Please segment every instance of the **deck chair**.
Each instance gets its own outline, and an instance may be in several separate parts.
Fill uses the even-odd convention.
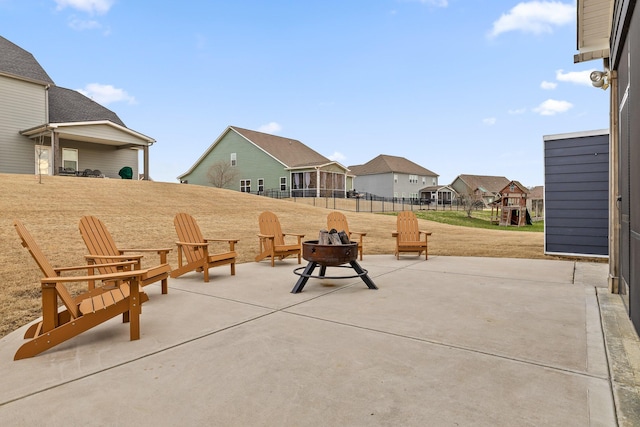
[[[113,263],[118,261],[133,260],[137,260],[137,264],[136,269],[141,269],[141,261],[144,255],[126,255],[126,253],[135,252],[135,253],[156,252],[159,256],[161,264],[149,269],[149,273],[147,277],[140,285],[145,286],[161,280],[162,294],[168,294],[168,279],[170,267],[167,261],[167,255],[171,248],[159,249],[118,249],[111,235],[102,221],[93,216],[83,216],[79,223],[79,229],[83,240],[89,252],[85,257],[90,264],[95,264],[100,274],[110,274],[118,271],[117,267],[103,265],[106,263]],[[94,286],[90,281],[89,286]]]
[[[235,275],[235,267],[237,255],[235,251],[235,244],[239,241],[236,239],[216,239],[204,238],[194,218],[190,215],[186,213],[178,213],[174,218],[174,224],[178,237],[179,241],[176,242],[178,250],[178,268],[171,272],[171,277],[176,278],[190,271],[198,271],[204,273],[204,282],[209,282],[209,269],[213,267],[230,264],[231,275]],[[227,242],[229,246],[228,251],[212,254],[210,252],[210,245],[215,242]]]
[[[13,359],[18,360],[35,356],[112,318],[122,314],[124,322],[130,322],[130,340],[140,339],[140,328],[139,319],[141,312],[141,304],[149,299],[146,294],[139,290],[139,286],[148,274],[148,270],[133,270],[136,264],[134,260],[114,263],[125,267],[122,271],[104,275],[62,276],[62,272],[69,272],[81,270],[93,270],[93,266],[87,265],[75,267],[54,268],[43,253],[23,224],[16,220],[14,226],[22,241],[22,245],[27,248],[45,277],[41,279],[42,295],[42,320],[32,324],[27,330],[23,338],[31,340],[20,346]],[[98,286],[73,298],[64,283],[85,282],[92,280],[110,284],[103,286]],[[63,302],[64,310],[58,310],[58,298]]]
[[[418,221],[415,214],[411,211],[401,211],[397,217],[397,231],[392,233],[392,236],[396,238],[396,245],[395,254],[398,260],[401,252],[417,252],[419,257],[424,250],[425,256],[425,260],[428,259],[428,255],[427,238],[433,233],[419,230]],[[424,239],[420,238],[424,235]]]
[[[260,214],[258,219],[260,232],[258,235],[259,239],[260,252],[255,258],[256,263],[268,257],[271,257],[271,266],[274,266],[276,257],[283,259],[290,255],[297,255],[299,265],[301,262],[301,248],[302,250],[301,240],[304,234],[283,233],[277,216],[273,212],[265,211]],[[297,238],[297,244],[285,244],[285,236],[293,236]]]
[[[363,238],[367,234],[364,232],[360,232],[350,231],[348,225],[347,219],[343,213],[335,211],[328,214],[327,219],[327,230],[335,229],[337,231],[344,231],[348,236],[350,241],[354,241],[354,237],[358,237],[357,238],[359,257],[362,262],[363,254]]]

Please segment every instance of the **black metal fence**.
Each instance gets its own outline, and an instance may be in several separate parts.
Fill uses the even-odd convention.
[[[464,210],[464,205],[458,204],[456,200],[437,203],[429,199],[407,198],[386,198],[368,194],[363,194],[349,193],[345,196],[344,191],[338,191],[324,190],[324,195],[321,191],[321,197],[314,197],[316,193],[305,194],[302,190],[293,190],[290,195],[290,191],[268,190],[257,194],[264,196],[279,199],[284,199],[313,206],[346,211],[361,212],[395,212],[409,210]]]

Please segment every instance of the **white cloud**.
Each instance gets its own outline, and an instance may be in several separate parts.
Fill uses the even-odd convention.
[[[341,153],[337,151],[335,151],[332,155],[328,156],[329,159],[333,161],[342,162],[347,158]]]
[[[502,14],[500,18],[493,23],[493,27],[489,35],[491,37],[495,37],[503,33],[511,31],[521,31],[527,33],[539,34],[552,32],[554,27],[570,24],[574,21],[576,14],[576,5],[573,3],[563,3],[559,1],[530,1],[519,3],[506,14]]]
[[[562,69],[556,71],[556,78],[558,81],[567,82],[589,86],[591,85],[590,74],[594,69],[564,73]]]
[[[526,112],[526,108],[518,108],[520,109],[516,109],[508,110],[508,113],[511,115],[518,115],[523,114]]]
[[[122,89],[115,88],[111,85],[105,85],[97,83],[86,84],[85,89],[78,89],[79,92],[86,96],[103,105],[106,105],[111,103],[124,101],[130,104],[136,104],[135,98]]]
[[[94,20],[85,20],[79,19],[72,15],[68,22],[69,27],[75,30],[80,31],[98,29],[102,28],[102,25],[98,22]]]
[[[424,4],[432,5],[438,7],[447,7],[449,2],[449,0],[406,0],[404,1],[409,1],[418,2]]]
[[[281,129],[282,131],[282,126],[279,124],[275,122],[271,122],[269,123],[261,126],[257,129],[261,132],[272,134],[278,133]]]
[[[554,115],[559,113],[563,113],[567,111],[573,107],[573,104],[567,101],[556,100],[552,99],[548,99],[542,103],[537,107],[532,110],[540,114],[540,115],[547,116]]]
[[[60,10],[67,8],[67,7],[85,12],[92,14],[104,14],[108,12],[116,0],[54,0],[57,5],[57,9]]]
[[[495,125],[495,124],[497,121],[498,120],[494,117],[489,117],[491,118],[487,118],[483,119],[483,124],[490,126]]]
[[[557,87],[557,83],[553,82],[543,81],[540,85],[541,88],[547,90],[552,90],[556,88]]]

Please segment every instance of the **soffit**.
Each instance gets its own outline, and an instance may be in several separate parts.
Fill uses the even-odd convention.
[[[598,59],[608,58],[610,53],[610,39],[614,0],[578,0],[577,9],[577,46],[579,53],[573,56],[575,63]]]

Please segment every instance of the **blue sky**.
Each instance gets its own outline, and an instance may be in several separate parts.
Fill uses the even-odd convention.
[[[439,174],[439,184],[450,184],[458,174],[500,175],[531,186],[544,184],[543,135],[608,128],[608,92],[591,87],[588,72],[602,68],[601,61],[573,64],[576,47],[575,1],[441,0],[214,0],[193,2],[113,0],[0,0],[0,34],[33,54],[57,85],[78,90],[116,112],[128,127],[157,140],[150,152],[150,174],[155,181],[176,182],[230,124],[296,139],[345,166],[362,164],[381,154],[405,157]]]

